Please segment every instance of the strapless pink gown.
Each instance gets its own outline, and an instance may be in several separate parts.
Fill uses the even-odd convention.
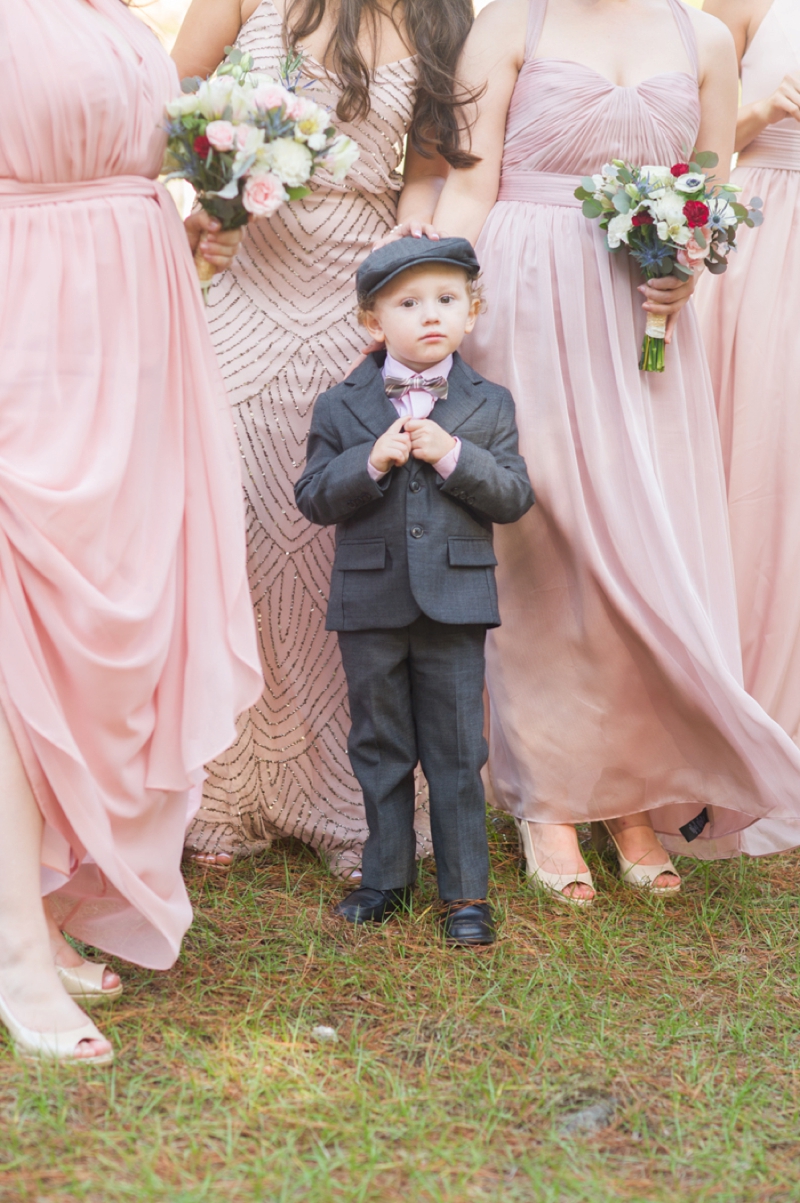
[[[615,156],[641,163],[672,165],[695,140],[699,124],[696,47],[689,13],[678,0],[669,0],[693,71],[657,75],[632,88],[618,87],[580,63],[534,58],[547,0],[532,0],[526,54],[508,115],[500,192],[478,243],[489,305],[464,353],[479,371],[511,388],[537,505],[518,525],[496,529],[502,626],[489,634],[487,668],[491,710],[490,773],[496,801],[515,815],[539,822],[580,822],[647,810],[669,849],[701,856],[720,854],[717,841],[765,815],[789,813],[800,795],[800,753],[743,688],[723,475],[714,406],[702,344],[691,305],[683,312],[664,376],[641,374],[637,365],[644,324],[637,266],[623,251],[610,255],[597,225],[586,220],[572,194],[581,177]],[[710,821],[700,837],[687,844],[678,829],[706,806]]]
[[[800,290],[800,124],[792,117],[766,129],[740,153],[734,179],[742,188],[745,201],[756,195],[764,200],[765,224],[755,230],[742,229],[724,277],[703,279],[698,290],[697,307],[718,406],[737,589],[745,687],[798,745],[800,741],[800,488],[797,474],[800,443],[800,347],[796,327]],[[742,104],[749,104],[772,94],[786,74],[800,72],[800,9],[794,0],[773,0],[742,61]],[[755,855],[800,845],[800,800],[798,796],[795,823],[758,822],[740,835],[739,847]]]
[[[163,104],[179,91],[175,69],[152,33],[116,0],[0,0],[0,412],[0,696],[46,822],[42,878],[66,930],[89,943],[152,968],[166,968],[174,961],[192,914],[179,870],[190,787],[201,782],[203,764],[233,741],[236,715],[259,697],[261,681],[246,575],[242,495],[236,442],[182,225],[169,195],[154,180],[163,159]]]

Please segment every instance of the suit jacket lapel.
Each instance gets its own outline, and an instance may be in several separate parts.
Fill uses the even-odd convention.
[[[448,398],[436,402],[430,416],[435,421],[450,434],[455,434],[458,428],[485,401],[484,382],[464,362],[457,352],[448,379]]]
[[[376,438],[383,434],[397,417],[397,412],[386,394],[381,373],[381,369],[385,353],[377,352],[368,356],[350,375],[345,382],[344,402],[353,414]]]

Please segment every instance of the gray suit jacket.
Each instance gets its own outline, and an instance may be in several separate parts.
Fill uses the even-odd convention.
[[[508,390],[485,380],[456,354],[450,375],[448,398],[436,402],[430,418],[462,440],[458,466],[445,482],[428,463],[412,459],[375,483],[366,467],[373,443],[398,417],[386,394],[380,372],[384,352],[369,356],[344,382],[322,394],[316,401],[307,448],[307,464],[295,487],[296,503],[308,521],[323,525],[337,524],[336,549],[327,614],[327,629],[345,631],[406,626],[422,614],[442,623],[496,626],[500,623],[494,574],[496,560],[492,545],[492,523],[514,523],[530,508],[534,500],[524,461],[519,453],[513,400]]]

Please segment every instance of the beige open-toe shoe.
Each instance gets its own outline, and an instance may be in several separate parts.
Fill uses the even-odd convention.
[[[102,1001],[113,1001],[123,994],[123,985],[121,981],[114,987],[105,987],[103,983],[104,975],[108,968],[106,964],[83,960],[80,966],[72,967],[64,967],[56,964],[56,971],[67,993],[75,999],[86,1005]]]
[[[88,1040],[104,1040],[103,1036],[91,1021],[74,1030],[45,1033],[28,1029],[13,1016],[1,995],[0,998],[0,1019],[8,1029],[16,1052],[24,1059],[34,1061],[46,1060],[67,1063],[94,1065],[109,1065],[115,1060],[113,1050],[92,1056],[78,1056],[78,1048],[82,1042]]]
[[[681,886],[680,878],[670,858],[658,865],[644,865],[639,862],[630,862],[623,854],[613,834],[609,829],[606,822],[591,822],[592,845],[600,854],[612,844],[618,860],[621,880],[628,887],[645,890],[655,895],[673,895],[680,892]],[[655,887],[654,883],[661,874],[670,874],[679,879],[676,885]]]
[[[540,867],[537,861],[530,832],[531,824],[527,821],[514,818],[525,860],[527,876],[546,892],[561,902],[574,906],[588,906],[594,902],[594,897],[590,898],[575,897],[562,892],[572,884],[583,884],[595,889],[591,874],[588,870],[571,874],[551,873]]]

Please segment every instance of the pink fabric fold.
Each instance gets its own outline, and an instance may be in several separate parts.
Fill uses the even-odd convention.
[[[191,787],[202,781],[203,765],[234,740],[236,716],[259,696],[261,681],[246,576],[239,457],[182,223],[167,193],[155,180],[164,148],[163,106],[178,90],[174,68],[150,32],[114,0],[67,6],[56,0],[0,0],[0,102],[6,117],[0,134],[0,270],[7,284],[0,302],[0,694],[46,821],[45,857],[55,910],[71,933],[105,950],[157,969],[171,965],[192,915],[179,869]]]

